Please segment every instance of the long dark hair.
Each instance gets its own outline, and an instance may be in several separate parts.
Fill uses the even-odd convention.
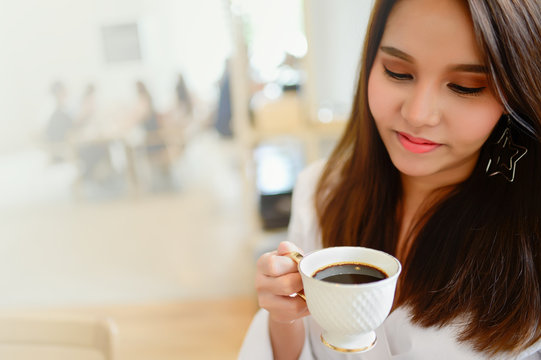
[[[507,125],[506,119],[502,118],[481,150],[478,162],[469,178],[451,189],[447,189],[417,221],[417,225],[411,233],[412,244],[403,264],[396,306],[406,306],[411,310],[413,321],[423,326],[442,326],[460,319],[463,326],[458,340],[468,342],[476,349],[490,354],[521,351],[541,338],[541,90],[541,4],[536,0],[488,0],[484,1],[468,0],[478,44],[489,72],[491,86],[513,120],[511,129],[514,142],[528,148],[528,153],[518,164],[514,182],[510,183],[502,176],[487,177],[485,168],[491,153],[491,147]],[[324,246],[357,245],[373,247],[396,255],[401,217],[396,216],[402,194],[399,172],[392,163],[377,131],[367,100],[367,82],[387,20],[396,0],[380,0],[375,3],[366,37],[357,88],[350,119],[342,137],[328,161],[317,188],[315,202]]]

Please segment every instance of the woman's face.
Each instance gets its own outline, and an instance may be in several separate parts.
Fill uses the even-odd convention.
[[[432,183],[443,185],[463,180],[468,177],[476,163],[480,149],[503,113],[503,107],[488,86],[487,73],[478,50],[468,9],[462,0],[401,0],[394,6],[387,23],[368,81],[368,102],[379,132],[393,163],[404,177],[424,178]]]

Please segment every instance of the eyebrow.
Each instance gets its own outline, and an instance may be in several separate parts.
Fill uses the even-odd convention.
[[[487,74],[488,70],[486,66],[478,64],[460,64],[451,66],[451,71],[466,72],[472,73]],[[386,46],[381,46],[380,50],[394,57],[396,57],[405,61],[412,64],[415,62],[412,56],[394,47]]]
[[[401,59],[405,61],[410,63],[414,63],[414,61],[413,57],[402,51],[396,48],[392,47],[384,46],[380,46],[380,50],[390,55]]]
[[[465,72],[476,73],[487,74],[488,70],[486,66],[477,64],[461,64],[454,66],[450,69],[454,71]]]

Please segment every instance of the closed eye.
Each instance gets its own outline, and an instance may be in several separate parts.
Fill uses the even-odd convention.
[[[479,87],[473,88],[465,87],[455,84],[451,83],[447,85],[451,90],[461,95],[480,95],[480,93],[487,87]]]
[[[384,66],[384,70],[385,74],[393,79],[398,80],[409,80],[413,79],[413,76],[409,74],[399,73],[394,72],[389,70],[389,69]]]

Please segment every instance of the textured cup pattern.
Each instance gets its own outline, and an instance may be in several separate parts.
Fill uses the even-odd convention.
[[[307,298],[307,305],[312,315],[318,324],[327,331],[332,332],[346,334],[355,334],[368,332],[380,326],[388,315],[391,309],[393,300],[396,281],[388,281],[385,285],[368,287],[361,289],[345,286],[337,286],[333,284],[327,284],[330,286],[305,286],[305,291]]]

